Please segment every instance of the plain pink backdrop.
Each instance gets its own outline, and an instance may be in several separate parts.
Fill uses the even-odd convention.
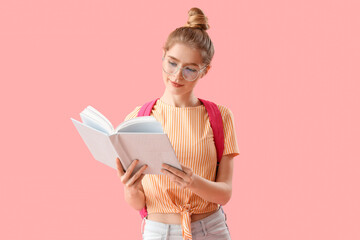
[[[357,0],[251,1],[83,1],[68,0],[38,1],[0,1],[1,158],[0,177],[0,239],[55,240],[140,239],[141,216],[124,202],[122,185],[114,170],[94,160],[69,118],[80,119],[79,114],[88,104],[103,112],[116,127],[136,106],[162,95],[164,89],[161,73],[161,47],[171,30],[186,23],[188,10],[194,6],[202,8],[209,19],[209,32],[215,47],[213,67],[195,88],[196,96],[230,107],[234,115],[240,154],[235,160],[232,200],[225,206],[232,238],[246,240],[355,240],[360,239],[360,151],[360,96],[360,46],[360,4]]]

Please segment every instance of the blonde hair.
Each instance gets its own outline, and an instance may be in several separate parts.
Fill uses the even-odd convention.
[[[203,63],[206,65],[210,64],[214,54],[214,47],[212,42],[206,30],[210,28],[207,17],[206,17],[201,9],[195,7],[188,10],[188,19],[186,25],[175,29],[175,30],[170,33],[163,47],[164,51],[167,51],[177,43],[182,43],[192,48],[200,50],[202,57]]]

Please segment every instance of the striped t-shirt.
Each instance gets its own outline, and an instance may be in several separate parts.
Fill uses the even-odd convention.
[[[176,107],[168,104],[158,99],[152,110],[151,115],[161,123],[164,131],[168,136],[178,159],[181,164],[192,169],[195,174],[212,181],[216,179],[217,154],[213,136],[213,132],[211,127],[206,109],[204,105],[193,107]],[[189,216],[193,214],[207,213],[218,209],[219,204],[211,202],[205,200],[193,193],[188,189],[180,189],[176,184],[172,183],[168,177],[164,175],[157,175],[147,174],[142,180],[146,201],[146,205],[148,213],[178,213]],[[217,104],[222,116],[224,131],[224,150],[223,155],[231,154],[235,156],[239,154],[232,112],[224,106]],[[141,106],[137,106],[131,113],[126,116],[125,120],[136,118]],[[185,226],[182,223],[183,231]],[[187,218],[187,222],[192,221]]]

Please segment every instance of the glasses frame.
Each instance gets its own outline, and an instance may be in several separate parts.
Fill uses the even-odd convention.
[[[162,64],[162,68],[164,72],[170,75],[176,75],[180,68],[181,70],[182,76],[185,80],[189,82],[193,82],[193,81],[197,80],[201,72],[202,73],[208,65],[206,65],[202,68],[200,68],[200,71],[199,69],[197,76],[193,79],[195,80],[188,80],[185,78],[183,69],[188,66],[180,67],[179,64],[176,68],[175,72],[173,73],[169,73],[166,71],[165,70],[163,66],[163,62]],[[162,62],[164,61],[165,57],[162,57]]]

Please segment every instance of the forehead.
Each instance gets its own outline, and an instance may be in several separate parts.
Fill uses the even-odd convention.
[[[179,61],[184,64],[195,64],[200,66],[202,63],[202,58],[200,50],[192,48],[189,47],[183,44],[176,43],[176,44],[167,51],[167,56],[170,56],[177,59]]]

